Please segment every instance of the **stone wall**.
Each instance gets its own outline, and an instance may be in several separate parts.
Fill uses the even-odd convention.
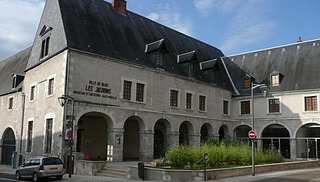
[[[150,180],[173,181],[203,181],[204,177],[204,170],[186,170],[168,169],[164,169],[149,167],[145,167],[144,172],[144,180]],[[259,165],[255,165],[255,173],[259,173],[284,170],[300,169],[305,168],[312,168],[320,166],[320,161],[300,161],[298,162],[289,162],[273,164]],[[206,172],[207,180],[211,180],[215,179],[231,177],[237,176],[248,175],[252,174],[252,166],[245,166],[243,167],[228,168],[216,169],[207,169]],[[129,178],[133,180],[139,179],[138,172],[138,167],[130,167],[129,172]]]
[[[97,172],[103,168],[106,163],[105,161],[97,161],[81,160],[77,160],[75,163],[75,173],[79,175],[91,176],[95,176]]]

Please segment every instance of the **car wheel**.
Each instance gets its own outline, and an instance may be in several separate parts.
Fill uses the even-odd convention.
[[[17,180],[20,180],[21,178],[20,172],[18,171],[16,171],[15,176]]]
[[[63,178],[62,174],[61,176],[56,176],[57,181],[58,180],[61,180]]]
[[[35,172],[32,177],[33,177],[33,182],[38,182],[39,181],[38,176],[39,175]]]

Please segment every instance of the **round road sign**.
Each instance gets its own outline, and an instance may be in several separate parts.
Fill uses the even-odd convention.
[[[70,139],[71,139],[72,131],[70,130],[68,131],[67,132],[67,138]]]
[[[250,130],[248,134],[248,135],[250,139],[254,139],[256,136],[256,134],[254,130]]]

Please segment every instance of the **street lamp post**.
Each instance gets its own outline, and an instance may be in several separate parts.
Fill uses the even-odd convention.
[[[70,150],[69,153],[69,161],[68,159],[69,165],[68,164],[69,170],[69,178],[71,178],[72,170],[73,168],[72,157],[73,135],[73,129],[74,111],[74,98],[70,96],[66,95],[62,95],[62,96],[58,98],[59,104],[63,107],[70,102],[71,102],[72,106],[72,116],[70,126],[69,124],[70,130],[69,130],[70,132],[68,138],[70,138],[68,143],[69,145]],[[63,118],[66,120],[66,117]],[[68,123],[65,124],[68,125]]]
[[[268,87],[264,84],[256,84],[252,83],[251,88],[251,107],[252,115],[251,113],[252,119],[251,117],[252,125],[252,131],[254,131],[254,102],[254,89],[258,88],[262,89],[266,89]],[[251,138],[252,152],[251,151],[252,158],[252,176],[255,176],[255,149],[254,142],[255,138],[253,138],[252,140]]]

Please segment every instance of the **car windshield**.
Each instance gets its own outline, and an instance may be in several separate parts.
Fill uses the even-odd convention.
[[[58,158],[44,158],[42,164],[45,165],[53,165],[62,164],[62,161]]]

